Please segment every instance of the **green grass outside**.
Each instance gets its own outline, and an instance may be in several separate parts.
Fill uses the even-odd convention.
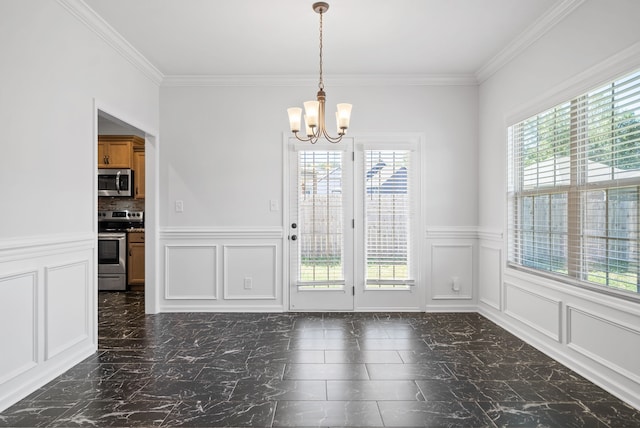
[[[338,264],[331,264],[317,265],[304,264],[301,266],[300,279],[302,282],[309,281],[321,281],[338,280],[343,279],[342,265]],[[408,269],[407,265],[369,265],[367,268],[367,278],[384,280],[401,279],[407,279],[407,275]],[[339,285],[324,285],[320,286],[311,286],[307,288],[339,289],[343,287]],[[398,288],[393,285],[377,285],[370,288],[386,289]]]
[[[620,289],[634,292],[638,292],[637,283],[637,274],[628,272],[626,273],[609,273],[609,282],[608,286],[612,288]],[[588,281],[600,285],[607,286],[606,279],[606,272],[589,272]]]
[[[617,289],[637,292],[637,274],[628,272],[609,273],[609,284],[606,283],[606,273],[602,271],[594,271],[589,273],[588,282]],[[342,265],[338,264],[312,265],[304,263],[301,267],[301,281],[319,281],[338,280],[343,278]],[[374,279],[389,280],[398,278],[403,279],[407,279],[407,265],[368,265],[367,270],[367,278]],[[325,288],[341,288],[341,286],[336,286],[322,287]],[[566,275],[567,271],[555,271]],[[386,288],[387,286],[380,286],[377,288]],[[387,288],[393,288],[392,285]]]
[[[338,264],[326,265],[312,265],[304,264],[301,266],[300,279],[303,281],[323,281],[339,279],[343,279],[342,266]],[[407,279],[407,265],[369,265],[367,268],[367,278],[387,280],[398,279]]]
[[[605,271],[592,271],[588,273],[587,282],[612,288],[634,292],[638,292],[637,283],[637,274],[632,272],[609,272],[609,281],[607,285],[607,275]],[[550,272],[568,275],[568,270],[557,269]]]

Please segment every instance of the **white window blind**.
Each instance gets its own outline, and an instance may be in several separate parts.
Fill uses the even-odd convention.
[[[299,266],[298,285],[302,288],[330,289],[343,288],[345,283],[343,254],[344,250],[343,221],[342,169],[343,153],[339,151],[299,151],[298,182],[299,254]]]
[[[365,233],[366,271],[366,289],[405,289],[414,284],[410,275],[410,243],[411,239],[410,222],[411,213],[410,150],[365,150],[364,182],[365,186]]]
[[[632,293],[637,298],[640,285],[639,243],[640,135],[640,72],[636,72],[575,98],[509,127],[508,210],[509,264],[552,273],[586,284]]]

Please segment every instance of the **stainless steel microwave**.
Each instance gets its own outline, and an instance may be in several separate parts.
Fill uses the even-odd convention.
[[[133,173],[131,169],[98,169],[98,196],[119,197],[129,197],[133,196],[132,190],[133,188]]]

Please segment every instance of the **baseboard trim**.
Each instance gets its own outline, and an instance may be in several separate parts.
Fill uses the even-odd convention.
[[[525,342],[588,380],[636,409],[640,409],[640,397],[637,392],[624,386],[619,383],[613,382],[607,377],[598,373],[586,366],[578,360],[548,345],[512,322],[508,319],[497,315],[491,311],[485,308],[479,307],[477,312],[502,328],[513,334]]]
[[[0,389],[0,413],[46,384],[94,354],[98,350],[94,344],[89,346],[85,346],[75,352],[71,356],[53,364],[48,362],[37,366],[17,378],[7,382],[7,385],[17,384],[15,387],[10,387],[5,390]]]

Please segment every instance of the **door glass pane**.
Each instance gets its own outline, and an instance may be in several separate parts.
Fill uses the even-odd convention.
[[[343,203],[342,151],[314,151],[298,151],[298,224],[299,252],[298,287],[308,289],[342,289],[345,283],[343,255],[344,251],[343,216],[344,218]]]
[[[409,229],[410,221],[409,160],[410,151],[406,150],[365,150],[365,208],[366,230],[365,240],[366,260],[366,289],[405,289],[409,287],[410,274],[409,261],[410,236]]]

